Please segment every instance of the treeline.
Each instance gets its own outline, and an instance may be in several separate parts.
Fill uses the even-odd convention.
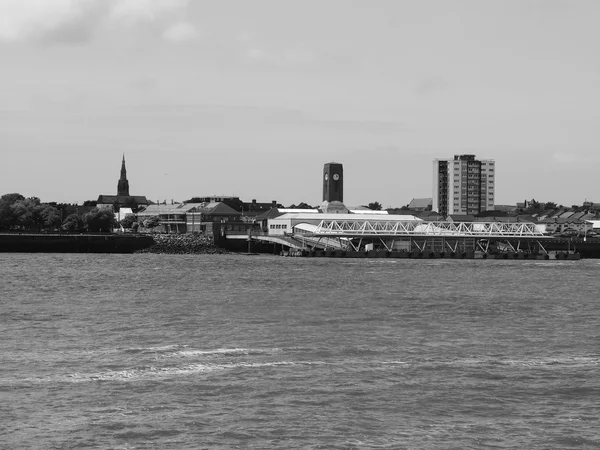
[[[114,214],[110,208],[100,208],[89,206],[81,206],[69,204],[47,203],[42,203],[38,197],[32,197],[26,198],[22,195],[17,193],[11,193],[0,196],[0,230],[7,231],[48,232],[111,232],[116,224]]]
[[[515,212],[519,214],[538,215],[548,211],[560,211],[578,213],[588,213],[598,215],[600,212],[600,205],[592,202],[584,202],[583,205],[575,205],[567,206],[559,205],[555,202],[539,202],[534,199],[530,200],[526,200],[523,204],[523,207],[517,209]]]

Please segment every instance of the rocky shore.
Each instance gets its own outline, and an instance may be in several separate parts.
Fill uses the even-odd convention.
[[[208,236],[193,234],[153,234],[154,244],[144,249],[136,251],[136,253],[174,254],[224,254],[229,253],[227,250],[217,247],[214,243],[212,236]]]

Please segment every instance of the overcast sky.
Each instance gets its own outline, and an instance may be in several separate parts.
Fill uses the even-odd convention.
[[[322,164],[332,161],[344,163],[346,204],[355,205],[378,201],[385,206],[404,206],[414,197],[432,197],[432,160],[466,152],[497,161],[496,204],[513,204],[526,198],[568,205],[600,200],[598,181],[600,157],[600,0],[433,1],[371,0],[241,0],[237,1],[169,0],[0,0],[0,194],[15,192],[49,201],[78,202],[116,192],[122,153],[126,158],[131,193],[160,201],[218,194],[238,196],[246,200],[320,204]]]

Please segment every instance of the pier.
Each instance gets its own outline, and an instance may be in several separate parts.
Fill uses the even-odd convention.
[[[227,235],[226,239],[245,239],[250,247],[255,242],[269,243],[280,249],[279,254],[287,256],[367,258],[418,258],[497,259],[563,259],[567,260],[580,259],[579,255],[570,249],[562,251],[548,251],[545,244],[553,239],[539,231],[535,224],[523,222],[508,223],[488,222],[427,222],[419,220],[395,220],[392,216],[364,219],[357,217],[326,218],[311,222],[300,216],[285,215],[274,220],[268,231],[251,230],[245,233],[232,233]]]

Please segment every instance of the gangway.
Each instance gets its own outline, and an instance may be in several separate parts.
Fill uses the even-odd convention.
[[[252,231],[251,233],[245,232],[230,232],[225,235],[226,239],[231,240],[259,241],[272,244],[276,244],[288,247],[295,250],[301,250],[304,248],[304,244],[293,236],[274,236],[263,233]]]
[[[294,225],[291,232],[277,234],[255,230],[243,233],[227,233],[227,239],[240,239],[260,241],[283,246],[293,250],[321,250],[362,251],[369,247],[389,251],[453,253],[480,252],[484,254],[499,253],[527,253],[548,254],[543,245],[544,241],[553,238],[543,234],[533,222],[448,222],[442,221],[428,222],[420,220],[366,220],[358,217],[354,219],[326,219],[314,224],[303,223]]]
[[[388,251],[400,248],[407,251],[457,252],[472,251],[480,251],[486,254],[493,250],[497,252],[504,252],[508,249],[514,252],[533,252],[547,254],[542,242],[552,238],[543,234],[532,222],[447,222],[443,221],[427,222],[418,220],[396,221],[344,220],[326,219],[315,226],[311,233],[305,233],[305,238],[324,239],[338,239],[341,245],[344,239],[352,250],[360,251],[366,243],[373,243]]]
[[[347,220],[322,220],[315,228],[313,234],[319,236],[353,237],[364,236],[374,237],[379,236],[441,236],[464,237],[509,238],[522,237],[550,238],[540,231],[534,223],[528,222],[458,222],[460,223],[437,221],[433,222],[415,221],[391,221]]]
[[[326,249],[341,250],[348,250],[350,247],[350,241],[346,238],[338,239],[340,238],[318,237],[314,237],[299,233],[292,235],[297,241],[303,244],[304,248],[311,250],[317,249],[321,249],[328,250]]]
[[[300,233],[290,233],[283,235],[273,235],[261,231],[253,230],[250,232],[228,232],[226,238],[232,240],[258,241],[271,244],[275,244],[287,247],[292,250],[311,250],[320,249],[325,250],[329,249],[338,250],[346,250],[351,248],[347,238],[341,239],[334,237],[315,237]]]

